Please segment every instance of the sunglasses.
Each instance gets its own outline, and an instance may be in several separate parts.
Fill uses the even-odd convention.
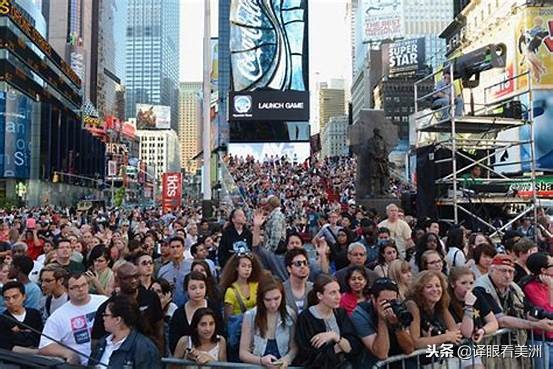
[[[305,260],[300,260],[292,262],[291,261],[291,265],[298,267],[304,266],[308,266],[308,262]]]

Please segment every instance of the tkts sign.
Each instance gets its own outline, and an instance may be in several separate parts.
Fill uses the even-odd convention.
[[[162,180],[162,207],[164,212],[168,212],[180,207],[181,203],[182,193],[182,173],[164,173]]]

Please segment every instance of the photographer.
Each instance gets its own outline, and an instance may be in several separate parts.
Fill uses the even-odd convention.
[[[358,359],[369,367],[373,365],[379,360],[384,360],[390,356],[404,353],[409,355],[414,349],[414,343],[408,328],[413,317],[399,299],[399,289],[396,283],[388,278],[379,278],[372,284],[370,301],[360,303],[353,312],[351,319],[366,349]]]

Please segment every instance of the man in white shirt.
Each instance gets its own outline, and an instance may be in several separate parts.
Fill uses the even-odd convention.
[[[394,240],[402,258],[405,258],[407,248],[408,249],[414,247],[414,243],[411,237],[411,229],[407,223],[399,218],[399,209],[396,204],[391,203],[386,207],[387,219],[379,223],[378,228],[382,227],[387,228],[390,232],[390,237]]]
[[[108,298],[106,296],[92,295],[88,292],[89,285],[84,273],[75,273],[70,276],[68,280],[68,287],[69,301],[57,309],[47,320],[43,332],[46,335],[77,351],[83,355],[80,355],[64,346],[43,336],[41,338],[39,348],[39,354],[46,356],[54,356],[63,358],[71,364],[78,365],[86,365],[91,351],[91,332],[97,308]]]

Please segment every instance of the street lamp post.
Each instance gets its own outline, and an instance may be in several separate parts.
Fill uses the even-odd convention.
[[[204,27],[203,50],[203,101],[202,108],[203,130],[202,134],[203,160],[203,196],[202,211],[209,213],[204,215],[205,218],[210,216],[212,192],[211,187],[211,170],[210,166],[211,162],[210,137],[210,115],[211,93],[210,73],[211,63],[211,53],[210,42],[211,38],[210,25],[210,0],[204,0]]]

